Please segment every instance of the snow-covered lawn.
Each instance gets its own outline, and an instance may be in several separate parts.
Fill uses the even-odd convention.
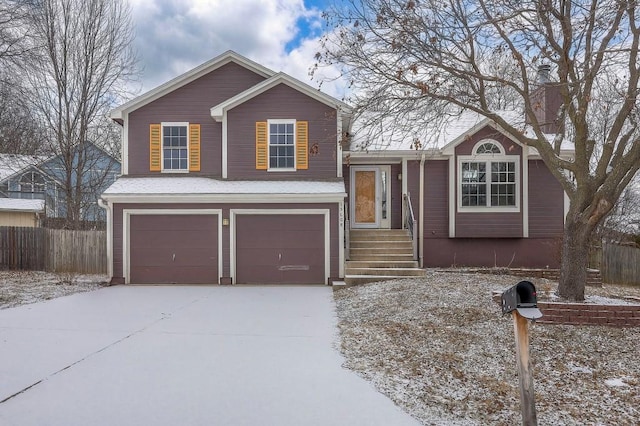
[[[379,390],[425,424],[453,425],[520,424],[521,420],[513,327],[511,316],[502,317],[499,305],[491,300],[491,291],[502,291],[522,279],[506,276],[428,271],[426,278],[391,281],[349,288],[335,292],[341,337],[341,349],[346,359],[346,366],[374,383]],[[604,425],[637,424],[640,414],[640,329],[584,326],[565,326],[534,324],[530,329],[530,351],[533,368],[537,416],[540,425]],[[602,288],[587,287],[588,298],[597,303],[625,296],[640,297],[640,288],[606,286]],[[549,280],[532,280],[540,292],[551,296],[557,285]]]
[[[75,293],[94,290],[107,285],[107,277],[103,275],[93,275],[52,273],[37,271],[0,271],[0,309],[12,307],[51,299]]]

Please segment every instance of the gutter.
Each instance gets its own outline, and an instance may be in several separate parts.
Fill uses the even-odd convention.
[[[424,174],[425,156],[424,152],[421,156],[420,167],[420,177],[419,212],[419,264],[420,268],[424,268]]]

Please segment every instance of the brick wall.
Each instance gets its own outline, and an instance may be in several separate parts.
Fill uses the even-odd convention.
[[[597,325],[620,327],[640,327],[640,305],[605,305],[551,302],[539,302],[538,306],[544,316],[536,322],[543,324]]]
[[[503,275],[511,275],[525,279],[538,278],[548,279],[554,281],[559,282],[560,270],[556,269],[538,269],[502,268],[464,268],[462,269],[456,269],[438,270],[444,272],[458,272],[477,273]],[[586,286],[602,286],[603,283],[600,271],[593,269],[588,269]]]

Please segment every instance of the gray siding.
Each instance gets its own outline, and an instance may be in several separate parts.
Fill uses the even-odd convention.
[[[284,84],[279,85],[234,108],[228,112],[228,175],[230,179],[290,180],[305,179],[325,179],[337,177],[337,129],[336,110]],[[269,172],[265,170],[256,170],[255,123],[259,121],[266,121],[270,119],[294,119],[309,122],[309,149],[316,143],[318,147],[317,155],[309,155],[309,170],[299,170],[292,172]]]
[[[159,172],[149,173],[149,125],[153,123],[170,122],[188,122],[201,125],[201,171],[190,174],[220,177],[222,168],[221,164],[221,145],[222,125],[213,120],[210,114],[210,108],[264,80],[262,76],[258,75],[235,63],[229,63],[194,81],[132,112],[129,116],[128,155],[129,175],[159,175]]]

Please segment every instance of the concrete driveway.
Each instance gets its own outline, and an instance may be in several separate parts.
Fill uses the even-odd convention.
[[[419,424],[357,375],[341,367],[343,359],[335,348],[337,341],[335,307],[330,287],[223,287],[119,286],[0,311],[0,425],[386,425],[412,425]]]

